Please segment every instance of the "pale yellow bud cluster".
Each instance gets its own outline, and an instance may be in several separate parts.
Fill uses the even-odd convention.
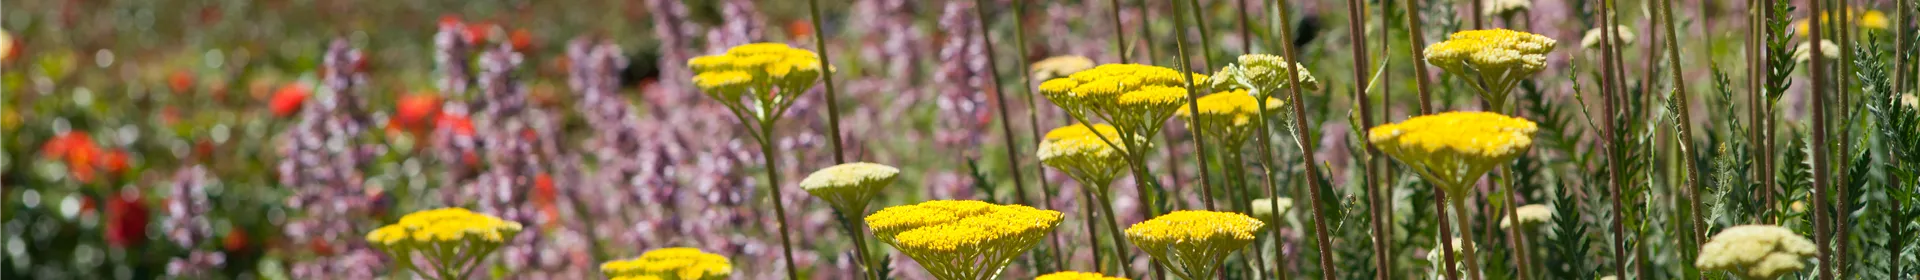
[[[709,55],[692,58],[686,63],[695,74],[691,82],[705,93],[730,107],[748,111],[758,119],[772,119],[782,112],[800,95],[812,87],[822,75],[821,62],[816,54],[808,50],[792,48],[781,43],[755,43],[732,47],[724,54]]]
[[[1430,45],[1425,49],[1424,58],[1430,63],[1458,76],[1468,79],[1470,84],[1480,90],[1480,95],[1498,111],[1503,108],[1509,90],[1521,81],[1545,69],[1546,55],[1553,50],[1556,44],[1555,40],[1541,35],[1504,29],[1462,31],[1451,34],[1448,40]]]
[[[1695,264],[1698,268],[1708,271],[1719,271],[1732,273],[1746,279],[1775,279],[1783,275],[1804,269],[1808,258],[1816,254],[1816,244],[1786,228],[1770,225],[1743,225],[1725,229],[1711,238],[1702,248]]]
[[[1090,126],[1076,124],[1051,130],[1045,136],[1039,146],[1036,156],[1043,164],[1067,174],[1084,185],[1095,187],[1104,192],[1106,187],[1121,174],[1128,170],[1126,161],[1117,143],[1122,140],[1116,129],[1107,124],[1097,124]],[[1109,141],[1113,141],[1116,145],[1108,145]]]
[[[1186,119],[1191,127],[1198,121],[1199,127],[1192,127],[1215,139],[1221,139],[1223,147],[1234,148],[1240,147],[1245,141],[1257,131],[1255,120],[1261,116],[1260,103],[1245,90],[1235,90],[1230,92],[1217,93],[1199,98],[1196,103],[1200,117],[1196,119],[1188,110],[1178,110],[1175,115]],[[1269,111],[1281,108],[1285,102],[1269,97],[1265,105]]]
[[[522,231],[522,225],[516,222],[503,220],[494,216],[472,212],[462,208],[443,208],[416,212],[403,216],[398,223],[381,227],[367,234],[366,241],[402,261],[403,266],[409,266],[414,252],[431,261],[430,264],[440,266],[431,271],[465,271],[452,268],[464,268],[483,260],[485,256],[499,248]],[[438,275],[443,278],[455,275]]]
[[[1218,266],[1230,253],[1252,243],[1266,224],[1256,219],[1239,213],[1206,211],[1183,211],[1174,212],[1132,225],[1125,232],[1128,240],[1159,261],[1168,265],[1171,271],[1185,279],[1210,279]]]
[[[1518,207],[1514,211],[1524,229],[1532,229],[1542,224],[1552,221],[1553,217],[1553,212],[1548,206],[1539,204],[1533,204]],[[1510,227],[1514,219],[1512,215],[1501,220],[1500,228],[1506,228]]]
[[[1298,70],[1299,83],[1303,91],[1318,91],[1321,85],[1309,70],[1299,63],[1291,63],[1279,56],[1267,54],[1247,54],[1239,57],[1237,63],[1226,66],[1210,77],[1208,83],[1214,90],[1245,90],[1254,97],[1270,97],[1292,85],[1288,71]]]
[[[1200,74],[1186,74],[1164,67],[1134,64],[1105,64],[1061,78],[1052,79],[1039,85],[1039,93],[1078,119],[1087,120],[1091,116],[1101,117],[1116,127],[1123,135],[1146,136],[1154,134],[1160,129],[1160,125],[1185,103],[1188,95],[1188,78],[1197,83],[1208,80],[1208,76]]]
[[[837,165],[816,171],[800,182],[800,186],[810,194],[826,201],[837,210],[849,213],[863,213],[868,202],[884,188],[895,181],[899,173],[899,169],[886,165],[862,162]]]
[[[633,280],[648,279],[671,280],[713,280],[728,279],[732,272],[732,266],[727,258],[720,255],[704,252],[696,248],[677,247],[651,250],[634,259],[610,261],[602,264],[600,269],[605,276],[613,280]]]
[[[936,278],[945,280],[974,279],[989,279],[996,276],[1011,260],[1037,244],[1061,222],[1063,215],[1058,211],[1043,210],[1021,205],[996,205],[979,201],[934,200],[912,205],[893,206],[876,212],[865,219],[877,237],[915,260]]]

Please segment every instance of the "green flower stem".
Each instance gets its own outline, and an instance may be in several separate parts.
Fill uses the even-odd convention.
[[[1457,216],[1456,222],[1461,230],[1459,231],[1460,237],[1470,243],[1461,248],[1465,255],[1465,263],[1468,279],[1477,280],[1483,279],[1484,272],[1478,261],[1477,250],[1477,242],[1472,242],[1477,239],[1470,228],[1471,224],[1468,209],[1465,204],[1466,198],[1463,194],[1463,196],[1450,198],[1450,202]],[[1441,241],[1451,243],[1450,241],[1445,240]]]
[[[1301,147],[1304,168],[1307,175],[1307,183],[1312,196],[1309,200],[1313,208],[1313,219],[1321,268],[1323,272],[1322,278],[1328,280],[1334,279],[1336,271],[1332,268],[1331,241],[1328,235],[1324,203],[1318,199],[1321,195],[1318,166],[1314,157],[1314,143],[1308,133],[1311,129],[1307,121],[1305,109],[1300,103],[1304,99],[1301,90],[1301,82],[1298,70],[1288,71],[1289,89],[1293,101],[1288,104],[1292,109],[1295,121],[1299,122],[1299,126],[1295,130],[1298,143]],[[1278,17],[1282,19],[1281,38],[1290,38],[1291,23],[1285,19],[1290,18],[1288,5],[1278,5]],[[1292,44],[1282,44],[1284,57],[1287,61],[1297,63],[1298,57]]]
[[[1102,215],[1104,215],[1114,247],[1118,269],[1122,271],[1126,278],[1134,279],[1134,273],[1130,266],[1132,261],[1124,235],[1118,225],[1116,218],[1111,196],[1106,188],[1102,186],[1102,190],[1098,192],[1099,202],[1103,208]],[[1145,204],[1141,207],[1147,208]]]
[[[1386,226],[1382,219],[1384,211],[1383,200],[1379,188],[1379,160],[1374,156],[1379,150],[1369,140],[1362,143],[1360,160],[1364,161],[1362,184],[1367,197],[1369,217],[1373,240],[1374,268],[1376,272],[1384,274],[1390,271],[1391,237],[1385,234]],[[1353,93],[1353,102],[1357,104],[1362,131],[1357,132],[1362,139],[1368,139],[1370,131],[1363,130],[1374,126],[1369,89],[1366,85],[1370,85],[1366,65],[1370,65],[1368,54],[1368,38],[1365,33],[1366,13],[1365,6],[1358,0],[1347,0],[1349,16],[1349,37],[1354,46],[1351,58],[1355,66],[1352,72],[1356,86]]]
[[[1602,29],[1602,72],[1604,126],[1603,133],[1606,144],[1609,170],[1624,170],[1624,155],[1619,149],[1622,136],[1618,127],[1621,105],[1619,101],[1622,95],[1621,88],[1625,87],[1624,78],[1617,59],[1619,55],[1617,28],[1603,28],[1615,26],[1616,18],[1614,1],[1607,0],[1602,3],[1600,16]],[[1607,177],[1611,192],[1609,196],[1612,203],[1612,245],[1614,261],[1614,276],[1626,277],[1627,258],[1624,207],[1621,196],[1625,179],[1620,176],[1620,172],[1610,172]]]
[[[1194,21],[1190,23],[1198,28],[1199,40],[1199,51],[1203,59],[1200,64],[1203,69],[1213,69],[1210,63],[1214,60],[1212,54],[1214,49],[1211,44],[1212,34],[1203,12],[1207,8],[1195,0],[1188,0],[1189,5]],[[1176,42],[1184,42],[1186,36],[1184,32],[1189,22],[1176,20],[1177,26],[1181,32],[1178,33]],[[1183,67],[1191,67],[1187,61],[1187,55],[1184,50],[1180,52],[1182,58]],[[1180,9],[1180,6],[1176,4],[1174,9]],[[1180,16],[1176,14],[1176,19]]]
[[[784,206],[780,196],[781,186],[777,162],[779,161],[778,150],[771,141],[773,137],[772,123],[774,119],[767,119],[760,124],[760,143],[765,161],[768,184],[768,195],[774,205],[774,209],[782,243],[782,250],[787,272],[789,279],[800,279],[798,272],[799,268],[794,260]]]
[[[1269,122],[1272,117],[1270,112],[1267,108],[1267,99],[1265,95],[1260,95],[1255,98],[1258,108],[1257,128],[1260,156],[1262,162],[1263,182],[1266,192],[1266,197],[1277,198],[1279,194],[1273,178],[1275,174],[1273,170],[1275,154],[1272,150],[1273,144]],[[1269,199],[1269,206],[1277,212],[1270,216],[1267,223],[1275,227],[1269,231],[1275,254],[1275,262],[1272,273],[1281,277],[1288,277],[1285,269],[1286,265],[1283,246],[1283,237],[1278,228],[1281,224],[1278,212],[1279,208],[1278,199]]]
[[[863,277],[868,277],[865,279],[882,279],[872,265],[873,258],[867,246],[864,228],[864,218],[859,216],[864,214],[864,209],[855,209],[852,215],[845,211],[840,211],[836,208],[836,214],[840,215],[843,229],[853,241],[856,255],[860,260],[860,264],[864,266],[864,272]]]
[[[1018,144],[1015,139],[1003,92],[1004,86],[996,66],[994,47],[990,34],[991,24],[986,14],[988,6],[987,0],[977,0],[974,9],[979,24],[987,71],[994,86],[992,92],[995,98],[1003,137],[1005,144],[1009,171],[1012,177],[1015,188],[1014,198],[1019,204],[1033,205],[1027,198],[1019,162]]]
[[[833,153],[836,164],[846,163],[846,161],[841,144],[839,124],[839,113],[836,97],[836,90],[832,76],[833,71],[830,65],[829,51],[823,38],[826,34],[824,32],[818,0],[809,0],[809,4],[816,50],[819,56],[819,63],[820,75],[825,91],[825,101],[828,115],[829,145]]]
[[[1418,59],[1423,55],[1426,42],[1421,28],[1422,24],[1420,16],[1419,0],[1403,0],[1405,4],[1405,12],[1409,41],[1409,56],[1413,57],[1413,68],[1416,81],[1415,85],[1419,100],[1418,109],[1422,115],[1433,114],[1430,96],[1429,81],[1427,66],[1425,59]]]
[[[1130,63],[1129,57],[1130,53],[1126,39],[1126,31],[1121,19],[1122,7],[1119,0],[1110,0],[1112,25],[1115,29],[1115,35],[1114,42],[1116,49],[1118,59],[1120,63]]]
[[[1680,56],[1674,17],[1672,0],[1661,0],[1659,12],[1660,21],[1666,23],[1663,27],[1667,44],[1667,58],[1674,87],[1673,102],[1680,102],[1677,106],[1680,133],[1678,141],[1679,151],[1684,160],[1686,183],[1680,187],[1690,205],[1689,226],[1693,234],[1685,238],[1691,241],[1682,249],[1695,250],[1708,238],[1701,213],[1703,199],[1698,192],[1701,190],[1699,165],[1694,154],[1690,107],[1690,95],[1687,94]],[[1695,256],[1689,253],[1686,258],[1690,259]],[[1696,255],[1698,251],[1691,251]]]
[[[1820,263],[1818,275],[1821,280],[1834,280],[1835,267],[1845,264],[1835,263],[1830,241],[1832,237],[1830,226],[1832,222],[1827,218],[1827,213],[1831,179],[1827,135],[1829,128],[1826,104],[1827,84],[1826,75],[1827,67],[1821,44],[1811,44],[1811,59],[1809,72],[1811,77],[1811,101],[1808,105],[1811,110],[1812,120],[1811,159],[1813,167],[1813,210],[1813,219],[1815,227],[1815,244],[1818,244],[1817,257]],[[1811,40],[1817,41],[1824,38],[1821,20],[1808,20]],[[1822,7],[1813,0],[1807,0],[1808,6],[1812,6],[1809,15],[1824,15]]]
[[[1187,84],[1188,99],[1187,106],[1189,116],[1193,116],[1190,120],[1193,124],[1189,131],[1193,140],[1196,153],[1198,154],[1201,186],[1205,208],[1210,211],[1216,210],[1211,179],[1211,168],[1206,164],[1209,160],[1206,137],[1199,128],[1206,127],[1202,124],[1205,120],[1201,116],[1198,110],[1199,90],[1193,78],[1190,59],[1184,41],[1189,22],[1183,19],[1178,15],[1181,5],[1174,3],[1177,40],[1176,47],[1181,62],[1179,69]],[[1206,42],[1207,32],[1205,26],[1201,24],[1200,29],[1202,36],[1202,54],[1209,53]],[[1204,19],[1198,11],[1200,6],[1193,0],[1188,0],[1194,5],[1194,21],[1198,22]]]
[[[1024,68],[1016,68],[1020,70],[1022,82],[1020,88],[1024,94],[1027,110],[1026,112],[1031,133],[1036,140],[1043,137],[1037,117],[1037,112],[1041,109],[1037,105],[1034,96],[1032,73]],[[1024,26],[1024,13],[1025,1],[1015,0],[1012,3],[1015,21],[1014,38],[1017,66],[1024,67],[1030,64],[1027,60],[1028,56],[1025,39],[1026,24]],[[1051,208],[1051,203],[1054,199],[1055,190],[1048,180],[1042,164],[1036,159],[1034,171],[1042,189],[1046,208]],[[1049,237],[1053,247],[1055,265],[1056,270],[1066,270],[1064,262],[1068,256],[1061,249],[1058,238]]]
[[[1083,221],[1086,227],[1088,239],[1088,247],[1091,248],[1091,254],[1094,266],[1092,270],[1104,273],[1111,271],[1106,268],[1106,263],[1102,259],[1099,244],[1099,240],[1098,227],[1094,217],[1095,209],[1093,205],[1100,203],[1094,199],[1092,194],[1091,185],[1084,184],[1080,189],[1082,212],[1084,216]],[[1124,249],[1119,246],[1115,246],[1117,255]]]

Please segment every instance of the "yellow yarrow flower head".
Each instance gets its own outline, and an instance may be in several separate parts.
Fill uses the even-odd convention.
[[[1588,49],[1599,49],[1602,38],[1604,38],[1604,30],[1600,28],[1592,28],[1586,32],[1581,41],[1582,47]],[[1624,47],[1635,43],[1636,37],[1632,30],[1632,28],[1624,25],[1617,25],[1614,30],[1617,36],[1617,43]]]
[[[1886,31],[1890,26],[1890,22],[1884,13],[1877,10],[1868,9],[1864,11],[1850,7],[1848,11],[1851,15],[1854,15],[1854,19],[1851,23],[1871,31]],[[1810,36],[1810,23],[1808,19],[1802,18],[1794,21],[1796,35],[1803,37]],[[1839,12],[1830,10],[1825,12],[1819,17],[1823,26],[1828,26],[1833,23],[1831,17]]]
[[[696,248],[677,247],[651,250],[633,259],[609,261],[601,265],[601,272],[607,277],[613,279],[651,279],[674,280],[716,280],[729,278],[732,272],[730,261],[725,256],[704,252]]]
[[[1190,110],[1176,110],[1175,115],[1187,120],[1190,127],[1216,139],[1222,139],[1224,146],[1231,150],[1240,146],[1256,131],[1255,120],[1260,117],[1260,105],[1253,96],[1249,95],[1246,90],[1236,90],[1229,92],[1217,93],[1199,98],[1195,101],[1199,114],[1199,118],[1194,118]],[[1283,106],[1284,102],[1268,97],[1266,110],[1274,110]],[[1196,119],[1201,127],[1194,127]],[[1180,108],[1187,108],[1185,104]]]
[[[1251,216],[1257,218],[1262,221],[1269,221],[1275,219],[1275,215],[1286,215],[1291,209],[1293,202],[1291,198],[1262,198],[1251,201]],[[1277,202],[1277,209],[1275,205]]]
[[[1540,225],[1551,221],[1553,217],[1553,213],[1551,209],[1545,205],[1539,204],[1531,204],[1515,208],[1515,216],[1519,217],[1520,224],[1527,229],[1532,229]],[[1501,229],[1510,227],[1513,221],[1513,216],[1502,218],[1500,225]]]
[[[1493,0],[1485,2],[1482,8],[1481,14],[1486,16],[1505,17],[1511,16],[1530,9],[1532,0]]]
[[[1796,61],[1800,63],[1809,63],[1811,59],[1812,47],[1811,42],[1804,42],[1797,46],[1793,54]],[[1838,45],[1831,41],[1822,39],[1824,40],[1820,40],[1821,53],[1825,58],[1832,59],[1838,59],[1841,51]]]
[[[1041,94],[1076,118],[1091,121],[1090,117],[1101,117],[1116,126],[1124,135],[1148,135],[1158,131],[1160,123],[1171,116],[1173,109],[1184,104],[1189,79],[1193,79],[1195,83],[1209,79],[1206,75],[1186,73],[1163,67],[1134,64],[1104,64],[1060,78],[1050,80],[1039,85]]]
[[[411,265],[413,254],[417,251],[432,264],[449,270],[422,270],[427,271],[464,271],[453,269],[466,267],[478,262],[522,231],[521,224],[489,215],[476,213],[462,208],[441,208],[416,212],[402,216],[398,223],[381,227],[367,234],[366,239],[368,243],[402,261],[402,265]],[[440,277],[453,277],[457,275],[440,275]]]
[[[900,169],[886,165],[863,162],[836,165],[816,171],[800,182],[800,186],[810,194],[826,201],[837,210],[848,213],[864,213],[868,202],[884,188],[895,181]]]
[[[1044,81],[1063,77],[1095,67],[1095,62],[1089,58],[1083,56],[1073,55],[1064,55],[1052,57],[1033,63],[1030,67],[1030,73],[1032,73],[1034,79]]]
[[[1506,163],[1529,149],[1532,143],[1531,134],[1537,130],[1537,124],[1527,120],[1488,112],[1448,112],[1431,115],[1414,117],[1400,123],[1380,125],[1369,130],[1369,142],[1388,155],[1409,167],[1447,192],[1448,196],[1456,199],[1465,198],[1470,185],[1495,166]]]
[[[1772,279],[1806,268],[1806,259],[1816,254],[1816,248],[1814,243],[1786,228],[1770,225],[1743,225],[1728,228],[1715,235],[1703,247],[1694,265],[1704,270],[1729,272],[1747,279]]]
[[[1034,280],[1128,280],[1125,278],[1107,276],[1099,273],[1070,271],[1062,271],[1036,277]]]
[[[1556,40],[1532,33],[1502,29],[1462,31],[1450,34],[1448,40],[1430,45],[1425,49],[1424,57],[1430,63],[1451,73],[1469,79],[1469,84],[1480,90],[1482,97],[1497,109],[1503,109],[1508,92],[1514,85],[1545,68],[1546,55],[1554,49]]]
[[[1293,84],[1287,71],[1298,69],[1299,83],[1303,91],[1317,91],[1321,87],[1316,78],[1300,63],[1290,63],[1280,56],[1265,54],[1247,54],[1239,57],[1237,63],[1226,66],[1211,76],[1207,82],[1214,90],[1246,90],[1252,95],[1258,97],[1270,97]]]
[[[1126,160],[1122,154],[1123,148],[1116,148],[1121,137],[1111,125],[1097,124],[1090,126],[1077,124],[1050,130],[1040,144],[1036,155],[1043,164],[1065,173],[1083,185],[1092,186],[1103,192],[1121,174],[1128,171]]]
[[[701,56],[687,60],[688,68],[694,72],[693,82],[702,91],[726,105],[754,114],[756,119],[769,120],[776,118],[801,94],[811,88],[823,74],[817,54],[803,49],[796,49],[780,43],[754,43],[734,47],[721,54]]]
[[[990,279],[997,276],[1011,260],[1037,244],[1061,222],[1063,215],[1056,211],[1037,209],[1021,205],[998,205],[977,201],[936,200],[918,204],[888,207],[866,217],[866,221],[881,241],[889,244],[915,260],[937,279],[951,280],[966,279]]]
[[[1173,273],[1185,279],[1211,279],[1216,268],[1230,253],[1252,243],[1265,224],[1257,219],[1239,213],[1183,210],[1174,212],[1132,225],[1124,232],[1128,239],[1157,260],[1168,265]]]

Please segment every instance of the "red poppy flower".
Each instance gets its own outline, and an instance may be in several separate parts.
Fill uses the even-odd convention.
[[[433,123],[429,123],[429,118],[439,114],[440,100],[432,94],[422,93],[402,97],[396,101],[396,110],[393,123],[402,128],[409,130],[424,130],[430,128]]]
[[[534,190],[532,199],[536,205],[549,222],[558,220],[558,211],[555,201],[557,194],[552,178],[547,173],[539,173],[534,180]],[[551,225],[556,223],[546,223]]]
[[[89,183],[93,181],[95,170],[95,164],[96,158],[101,157],[102,152],[99,147],[90,143],[79,144],[66,152],[65,159],[64,157],[70,176],[76,180],[83,183]]]
[[[116,174],[127,170],[130,166],[129,161],[130,157],[128,153],[122,150],[114,150],[116,151],[107,152],[101,155],[94,164],[105,172]]]
[[[122,248],[140,245],[146,238],[146,229],[149,218],[149,209],[137,196],[117,195],[113,199],[108,200],[106,211],[106,223],[104,229],[105,240],[111,245]]]
[[[87,132],[81,131],[72,131],[51,137],[43,146],[41,151],[43,156],[50,159],[58,159],[65,158],[70,151],[81,145],[92,145],[92,141],[90,136]]]
[[[533,35],[527,30],[523,28],[517,28],[510,33],[508,38],[514,50],[520,52],[527,52],[531,50],[533,46]]]
[[[172,73],[168,78],[168,84],[175,94],[185,94],[192,90],[196,82],[196,78],[190,71],[180,70]]]
[[[296,83],[283,86],[276,92],[269,102],[269,108],[275,116],[284,117],[289,116],[299,111],[310,92],[305,86]]]

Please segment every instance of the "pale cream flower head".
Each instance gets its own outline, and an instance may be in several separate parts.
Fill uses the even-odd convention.
[[[1780,276],[1804,269],[1807,265],[1807,259],[1815,255],[1817,249],[1814,243],[1786,228],[1770,225],[1742,225],[1725,229],[1714,236],[1703,246],[1695,265],[1703,270],[1729,272],[1747,279],[1775,279]]]
[[[1293,205],[1292,199],[1283,197],[1281,198],[1266,198],[1256,199],[1251,202],[1252,207],[1250,215],[1264,221],[1268,221],[1274,219],[1274,215],[1284,215],[1288,213]],[[1277,202],[1278,208],[1274,207]]]
[[[1510,16],[1530,9],[1532,0],[1491,0],[1484,2],[1481,13],[1482,15],[1500,17]]]
[[[1601,40],[1604,35],[1604,30],[1600,28],[1592,28],[1586,32],[1581,41],[1582,47],[1589,49],[1595,49],[1600,47]],[[1635,43],[1636,37],[1631,27],[1623,25],[1618,25],[1615,29],[1618,39],[1618,43],[1622,46],[1629,46]]]
[[[1811,59],[1812,46],[1811,42],[1803,42],[1796,47],[1793,54],[1796,62],[1803,63],[1809,63]],[[1820,41],[1821,54],[1828,59],[1838,59],[1841,51],[1838,45],[1831,41],[1824,39]]]
[[[1034,280],[1128,280],[1124,278],[1107,276],[1099,273],[1072,271],[1062,271],[1036,277]]]
[[[1246,90],[1251,95],[1257,97],[1271,97],[1292,85],[1288,71],[1297,71],[1301,89],[1306,92],[1319,91],[1320,83],[1302,64],[1289,62],[1280,56],[1265,54],[1247,54],[1239,57],[1236,63],[1226,66],[1207,79],[1206,83],[1216,91]]]
[[[1519,207],[1515,209],[1515,215],[1519,217],[1521,225],[1526,228],[1531,229],[1545,223],[1550,222],[1553,218],[1553,212],[1548,206],[1540,204],[1532,204]],[[1509,216],[1502,219],[1500,226],[1502,228],[1506,228],[1510,227],[1514,217]]]
[[[836,165],[816,171],[800,182],[800,186],[810,194],[827,201],[830,205],[843,212],[856,213],[864,212],[869,201],[888,185],[895,181],[900,169],[886,165],[863,162]]]

